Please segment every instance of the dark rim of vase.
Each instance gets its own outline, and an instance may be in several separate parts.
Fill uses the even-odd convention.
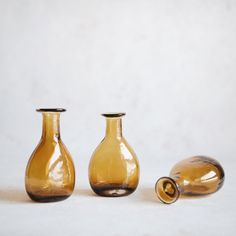
[[[121,113],[106,113],[100,114],[103,116],[108,118],[112,118],[121,117],[127,114],[125,113],[119,112]]]
[[[159,178],[156,183],[155,186],[155,191],[160,201],[166,204],[171,204],[175,202],[179,199],[180,193],[178,186],[175,181],[175,180],[170,177],[166,176]],[[160,180],[165,180],[172,184],[172,188],[173,186],[175,190],[175,195],[173,196],[171,200],[167,201],[166,201],[159,195],[158,190],[158,185],[159,181],[162,181]]]
[[[36,109],[37,112],[64,112],[67,110],[63,108],[39,108],[41,109]]]

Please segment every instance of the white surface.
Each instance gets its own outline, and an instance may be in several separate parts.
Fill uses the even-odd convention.
[[[1,111],[0,132],[1,153],[0,166],[0,235],[152,235],[234,235],[236,231],[235,177],[236,103],[236,1],[216,1],[204,0],[188,1],[112,0],[22,1],[0,0],[0,107]],[[62,115],[61,126],[63,140],[74,158],[77,172],[77,186],[74,195],[66,201],[53,204],[39,204],[30,202],[24,192],[24,172],[26,164],[39,139],[41,131],[41,117],[33,111],[39,107],[65,107],[69,111]],[[105,127],[104,119],[98,114],[109,111],[126,111],[128,116],[124,119],[124,135],[138,155],[141,166],[141,182],[137,192],[128,197],[112,199],[94,197],[91,193],[87,179],[87,167],[91,154],[103,136]],[[203,154],[217,158],[225,168],[226,180],[222,190],[208,198],[192,200],[181,200],[170,206],[159,204],[154,196],[153,187],[157,178],[168,173],[172,165],[180,159],[197,154]]]

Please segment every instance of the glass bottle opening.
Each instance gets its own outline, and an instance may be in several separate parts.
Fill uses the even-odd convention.
[[[64,112],[67,110],[63,108],[39,108],[41,109],[36,109],[37,112]]]
[[[172,178],[168,177],[161,177],[161,178],[157,180],[155,187],[155,191],[158,197],[163,203],[170,204],[175,202],[179,197],[180,193],[177,186],[175,181]]]
[[[119,112],[121,113],[106,113],[100,114],[103,116],[109,118],[116,118],[124,116],[126,113]]]

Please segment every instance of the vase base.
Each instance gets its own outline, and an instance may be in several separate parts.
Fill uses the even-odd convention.
[[[47,195],[38,195],[27,192],[27,193],[32,200],[38,202],[45,202],[43,203],[49,202],[53,202],[62,201],[68,198],[71,195],[49,195],[51,196]]]
[[[134,192],[136,188],[133,188],[129,187],[119,186],[115,184],[114,185],[110,184],[108,185],[91,185],[92,188],[95,193],[101,196],[108,197],[119,197],[126,196]]]

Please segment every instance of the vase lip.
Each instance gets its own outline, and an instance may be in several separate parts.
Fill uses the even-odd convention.
[[[101,115],[108,118],[114,118],[121,117],[126,115],[126,113],[122,112],[110,112],[108,113],[102,113]]]
[[[52,113],[56,112],[60,113],[58,112],[64,112],[67,110],[63,108],[40,108],[35,110],[38,112],[54,112]]]
[[[177,201],[180,195],[180,192],[177,184],[173,178],[166,176],[162,176],[164,177],[160,177],[157,181],[155,185],[155,191],[160,201],[166,204],[171,204]],[[158,185],[160,182],[162,186],[162,181],[165,181],[170,183],[171,185],[175,190],[175,193],[172,197],[168,196],[170,197],[168,200],[163,198],[160,194],[158,190]],[[164,194],[166,194],[165,191]]]

